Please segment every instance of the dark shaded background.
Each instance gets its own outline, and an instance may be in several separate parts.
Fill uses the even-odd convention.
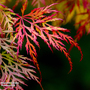
[[[63,53],[63,52],[58,51],[53,48],[53,52],[54,50],[53,54],[48,47],[44,42],[44,41],[39,38],[38,39],[39,43],[40,41],[40,47],[41,45],[40,51],[36,46],[38,56],[37,59],[40,66],[41,71],[42,75],[42,85],[44,89],[45,90],[90,90],[90,35],[85,34],[80,40],[79,42],[78,40],[78,43],[82,50],[83,54],[83,60],[81,62],[79,61],[81,56],[80,57],[80,53],[79,50],[75,47],[73,47],[72,51],[71,49],[71,53],[70,53],[73,64],[73,70],[68,75],[68,73],[70,69],[69,63],[68,60]],[[23,90],[41,90],[41,88],[39,84],[36,81],[30,80],[25,82],[27,83],[25,84],[28,84],[28,87],[24,86],[21,86],[25,89]],[[71,30],[71,31],[72,32],[67,34],[71,36],[74,38],[75,34],[76,36],[76,31],[74,27],[73,22],[69,23],[66,25],[62,27],[64,27]],[[15,12],[20,13],[21,4],[19,4],[17,8],[16,7]],[[29,11],[33,9],[34,8],[29,5],[28,6],[26,12],[26,13],[31,12]],[[65,42],[63,42],[66,46],[67,50],[69,49],[70,45]],[[13,7],[11,6],[15,3],[14,0],[13,1],[13,3],[8,5],[10,6],[8,7]],[[21,51],[21,53],[26,55],[25,51],[23,51],[25,50]],[[37,72],[37,76],[39,76],[38,70]]]

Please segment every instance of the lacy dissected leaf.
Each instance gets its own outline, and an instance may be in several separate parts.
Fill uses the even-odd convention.
[[[12,11],[12,10],[1,4],[0,5],[0,35],[6,34],[6,38],[8,35],[9,34],[10,34],[12,38],[13,27],[12,27],[14,23],[15,19],[15,18],[11,16],[16,14]]]
[[[11,41],[13,40],[15,31],[13,29],[14,21],[16,21],[15,17],[14,19],[15,15],[15,14],[12,10],[1,4],[0,5],[0,73],[1,71],[0,76],[0,82],[13,82],[11,83],[16,82],[18,82],[22,84],[26,85],[22,79],[19,78],[27,79],[25,80],[30,79],[36,80],[41,86],[41,84],[38,79],[38,77],[37,77],[32,73],[35,73],[34,69],[33,71],[34,67],[32,65],[28,64],[27,60],[30,60],[28,61],[32,62],[32,60],[28,58],[23,56],[24,55],[17,55],[16,51],[17,47],[17,44],[14,42]],[[2,86],[5,88],[2,90],[8,90],[6,89],[15,90],[23,90],[23,89],[20,85],[21,84],[16,85],[15,87],[11,86]],[[14,17],[12,16],[14,15]],[[0,84],[1,87],[1,83]]]
[[[73,39],[69,36],[62,33],[64,32],[68,32],[68,30],[60,27],[56,27],[49,24],[49,22],[52,22],[58,20],[63,20],[59,18],[53,18],[53,15],[54,17],[57,13],[57,11],[55,10],[50,9],[51,6],[55,4],[51,4],[50,6],[45,7],[37,8],[33,10],[28,14],[22,16],[18,15],[17,15],[18,17],[17,18],[15,28],[16,26],[16,32],[17,32],[13,40],[13,42],[16,38],[18,40],[17,43],[18,44],[17,51],[18,49],[17,53],[18,51],[17,55],[19,52],[19,48],[22,48],[22,45],[24,37],[26,38],[26,44],[25,46],[28,54],[29,52],[31,56],[35,63],[36,62],[37,64],[36,58],[36,54],[37,56],[36,50],[34,46],[31,42],[32,40],[39,48],[39,42],[37,41],[37,37],[40,37],[48,46],[52,51],[51,45],[57,49],[58,50],[63,51],[65,55],[68,59],[71,67],[70,72],[72,69],[72,64],[71,59],[68,52],[67,51],[64,44],[63,45],[62,41],[70,42],[70,44],[72,44],[76,46],[80,51],[82,53],[81,49],[80,48],[77,43],[75,43]],[[27,22],[29,26],[24,25],[26,24],[26,23]],[[54,14],[51,13],[55,12],[54,13]]]
[[[14,57],[13,57],[9,54],[5,53],[7,52],[6,51],[2,52],[1,57],[2,55],[2,60],[1,58],[2,64],[0,65],[1,71],[1,73],[2,75],[0,79],[0,82],[18,82],[22,84],[27,85],[22,81],[23,80],[19,78],[27,79],[25,80],[30,79],[36,80],[39,84],[40,83],[38,79],[38,77],[37,77],[32,73],[37,73],[33,70],[34,66],[33,66],[29,64],[28,64],[27,60],[32,61],[32,60],[28,58],[21,55],[18,55],[18,58],[16,52],[12,53],[14,54]],[[20,88],[16,90],[18,90],[22,87],[18,84],[16,87],[13,87],[13,89],[14,90],[14,88],[18,88]],[[10,89],[11,88],[12,88],[12,86],[10,87],[6,87]],[[4,88],[6,89],[5,85]]]
[[[7,53],[10,53],[12,55],[10,52],[12,51],[12,48],[16,48],[12,45],[13,46],[10,45],[12,41],[13,35],[13,31],[14,33],[13,28],[14,27],[12,27],[14,23],[15,18],[12,17],[12,15],[15,15],[12,10],[8,8],[1,4],[0,5],[0,51],[2,47],[2,49],[7,51]],[[14,41],[12,44],[16,45],[15,44]],[[8,37],[9,35],[10,37],[11,38]]]

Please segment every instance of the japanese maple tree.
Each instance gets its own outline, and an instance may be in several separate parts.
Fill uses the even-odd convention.
[[[78,15],[83,15],[87,14],[90,15],[90,11],[88,7],[89,3],[87,0],[82,0],[83,4],[84,5],[80,6],[80,4],[81,0],[73,0],[66,0],[68,1],[62,0],[56,2],[58,3],[54,3],[55,0],[51,0],[49,1],[54,2],[51,4],[45,2],[48,0],[32,0],[32,4],[33,6],[37,6],[37,8],[35,8],[27,14],[25,14],[25,11],[27,7],[29,0],[16,0],[16,2],[12,8],[13,9],[8,8],[7,1],[8,3],[12,0],[1,0],[0,3],[0,74],[0,82],[18,82],[22,84],[26,85],[22,79],[20,78],[27,79],[32,79],[37,81],[40,85],[43,90],[43,88],[41,84],[41,80],[35,74],[35,67],[37,68],[41,76],[41,73],[39,65],[37,59],[37,52],[35,46],[32,42],[38,46],[40,48],[39,42],[38,42],[37,38],[39,37],[47,44],[51,51],[53,51],[52,46],[56,49],[64,53],[68,60],[70,65],[70,73],[72,70],[72,62],[69,54],[65,46],[62,42],[63,41],[65,41],[73,46],[77,47],[81,54],[81,58],[80,62],[82,60],[83,56],[81,49],[76,41],[70,36],[66,34],[63,33],[66,32],[71,32],[67,29],[59,26],[54,26],[53,23],[57,21],[63,22],[64,18],[58,18],[58,17],[61,13],[63,16],[65,12],[60,12],[56,7],[56,10],[54,6],[56,6],[64,2],[66,10],[67,11],[66,16],[67,16],[68,20],[66,18],[66,21],[70,21],[69,12],[71,13],[75,11],[75,7],[79,8],[82,7],[83,6],[86,10],[86,12],[78,13]],[[81,20],[75,24],[81,24],[77,32],[78,34],[74,37],[78,39],[79,39],[84,31],[86,27],[89,23],[89,21],[85,20]],[[2,86],[2,83],[0,83],[0,87],[1,85],[3,88],[3,90],[23,90],[23,88],[19,85],[21,84],[16,84],[16,86]],[[22,47],[24,40],[26,40],[25,44],[25,48],[27,52],[31,57],[32,58],[25,57],[25,56],[20,54],[20,49],[21,51]],[[24,2],[23,3],[21,10],[22,15],[20,15],[14,12],[14,10],[18,5],[20,2]],[[32,64],[27,61],[35,63],[33,64],[35,65],[30,65]],[[87,19],[90,20],[89,16],[88,15]],[[52,6],[53,8],[53,9],[51,8]],[[89,29],[90,29],[90,28],[88,25]],[[67,9],[69,10],[68,12]],[[83,25],[82,23],[83,21]]]

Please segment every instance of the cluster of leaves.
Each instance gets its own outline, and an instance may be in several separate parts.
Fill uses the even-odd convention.
[[[57,9],[59,11],[63,11],[61,12],[65,15],[62,16],[61,14],[57,14],[59,15],[55,17],[62,17],[65,22],[60,24],[60,21],[56,23],[56,22],[53,24],[58,25],[60,26],[61,24],[65,24],[71,21],[71,20],[75,21],[75,26],[77,30],[75,38],[75,41],[80,40],[80,39],[83,35],[83,33],[84,35],[86,31],[88,35],[90,32],[90,16],[89,18],[90,14],[90,0],[50,0],[49,4],[50,3],[54,3],[55,2],[60,3],[53,8]]]
[[[34,70],[35,67],[31,65],[27,61],[28,59],[31,63],[33,60],[23,56],[24,55],[17,55],[18,45],[16,42],[13,42],[14,36],[14,32],[16,35],[16,31],[14,31],[13,26],[17,20],[17,19],[12,16],[16,15],[12,10],[1,4],[0,5],[0,74],[1,72],[0,77],[0,87],[3,81],[4,82],[18,82],[22,84],[25,84],[20,78],[23,78],[27,80],[27,79],[31,79],[31,78],[35,80],[39,83],[38,77],[37,77],[32,73],[37,73]],[[3,86],[3,90],[8,90],[8,89],[12,90],[16,89],[14,90],[19,90],[19,89],[23,90],[23,89],[18,83],[15,87],[11,86]],[[16,77],[21,77],[19,78],[18,78]]]
[[[38,77],[36,76],[35,75],[36,72],[34,70],[35,67],[29,63],[27,62],[33,62],[35,66],[36,66],[40,73],[41,74],[38,62],[37,61],[37,53],[35,47],[32,42],[33,42],[40,48],[39,42],[37,41],[37,37],[40,37],[48,46],[53,52],[52,47],[52,46],[58,50],[64,53],[66,57],[67,57],[70,64],[70,71],[68,72],[71,72],[72,68],[72,64],[70,56],[68,52],[65,47],[65,45],[61,42],[64,41],[68,42],[72,45],[76,46],[80,52],[81,54],[81,61],[82,59],[82,53],[81,49],[78,45],[73,39],[72,37],[65,34],[63,33],[66,32],[70,32],[67,29],[51,25],[50,22],[57,21],[64,21],[60,18],[54,17],[60,12],[56,10],[52,10],[50,7],[58,4],[56,3],[54,3],[45,7],[40,7],[41,2],[42,3],[45,5],[46,5],[45,0],[33,0],[32,3],[34,6],[36,5],[39,7],[34,9],[31,12],[25,15],[24,13],[26,9],[28,2],[27,0],[17,0],[15,6],[14,4],[13,10],[12,10],[8,8],[2,4],[0,4],[0,71],[1,73],[0,78],[0,82],[19,82],[20,83],[26,85],[22,80],[21,78],[26,79],[32,79],[37,81],[41,86],[42,87],[41,83]],[[22,55],[20,55],[20,49],[22,49],[22,45],[24,41],[24,39],[26,39],[25,46],[25,48],[27,52],[31,57],[31,59]],[[21,9],[21,11],[22,15],[17,14],[13,11],[18,4],[18,3],[22,1],[24,1],[24,3]],[[14,88],[14,86],[3,86],[4,89],[2,90],[8,90],[8,89],[12,90],[16,89],[17,90],[21,89],[22,90],[24,89],[19,85],[21,84],[17,84]],[[28,23],[28,27],[27,25]],[[86,6],[85,7],[86,9]],[[71,11],[72,13],[72,10]],[[1,83],[0,84],[1,86]]]
[[[59,12],[58,15],[56,17],[62,18],[64,20],[63,24],[61,21],[53,22],[52,26],[53,25],[56,25],[61,26],[59,25],[65,24],[71,21],[75,22],[75,27],[77,31],[75,37],[74,36],[75,40],[76,43],[79,39],[80,41],[80,39],[85,33],[89,34],[90,32],[90,0],[49,0],[47,4],[54,3],[55,2],[59,3],[57,5],[52,8],[56,8],[55,9],[62,12],[63,13],[62,16]],[[70,52],[73,46],[72,44],[69,50],[69,52]],[[38,1],[40,0],[35,0]],[[46,1],[48,0],[43,0]],[[44,4],[46,3],[41,3]]]

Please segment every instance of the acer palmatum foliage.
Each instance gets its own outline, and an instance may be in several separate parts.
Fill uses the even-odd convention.
[[[17,19],[11,16],[16,14],[12,11],[12,10],[1,4],[0,5],[0,73],[1,71],[0,78],[0,85],[1,87],[1,82],[17,82],[21,83],[25,85],[25,83],[21,80],[18,78],[16,78],[16,76],[26,79],[31,79],[31,78],[35,80],[39,83],[38,78],[39,77],[36,77],[33,73],[32,75],[32,71],[34,73],[36,72],[32,69],[34,68],[35,68],[35,67],[29,64],[29,62],[28,64],[26,60],[28,60],[32,62],[32,60],[28,58],[23,56],[24,55],[18,55],[17,57],[17,53],[15,49],[17,49],[18,44],[15,43],[17,42],[11,42],[13,41],[15,30],[14,32],[13,27],[14,23],[16,20]],[[23,90],[21,86],[20,85],[16,85],[16,87],[8,86],[3,86],[4,89],[2,90],[8,90],[6,89],[15,90],[13,89],[19,90],[19,89]]]
[[[81,38],[85,33],[89,34],[90,32],[90,0],[81,0],[81,3],[83,4],[80,4],[79,9],[77,12],[77,14],[75,20],[75,25],[77,29],[77,31],[75,37],[75,42],[79,41]],[[72,44],[69,50],[69,52],[70,52],[73,46]]]
[[[59,50],[64,53],[66,57],[67,57],[70,64],[70,71],[68,72],[71,72],[72,68],[72,64],[70,56],[68,52],[65,47],[65,45],[61,42],[64,41],[68,42],[72,45],[76,46],[80,52],[81,54],[81,60],[82,58],[82,53],[81,49],[78,45],[72,38],[72,37],[65,34],[63,33],[65,32],[69,32],[69,30],[49,24],[49,22],[57,21],[58,20],[62,21],[62,19],[60,18],[54,17],[58,12],[57,10],[53,10],[52,11],[51,6],[58,4],[56,3],[54,3],[50,5],[45,7],[41,7],[33,9],[30,13],[26,14],[23,13],[25,12],[27,5],[27,0],[26,0],[21,9],[22,14],[21,16],[18,14],[14,13],[14,11],[1,4],[0,5],[0,72],[1,70],[0,82],[18,82],[22,84],[26,85],[22,79],[19,79],[22,78],[27,80],[28,79],[32,79],[37,81],[41,86],[42,87],[41,83],[38,77],[33,74],[33,73],[37,73],[34,70],[35,67],[26,61],[29,61],[34,63],[34,64],[38,69],[40,73],[41,74],[38,62],[37,61],[37,53],[35,47],[31,41],[32,41],[40,48],[39,42],[37,41],[37,37],[40,37],[48,46],[52,51],[52,46],[58,50]],[[31,57],[31,59],[27,57],[25,57],[19,53],[20,49],[22,49],[22,45],[24,41],[25,38],[26,40],[25,47],[27,52]],[[13,89],[19,90],[19,89],[23,90],[23,88],[19,84],[14,87],[10,86],[3,86],[4,89],[2,90],[9,90],[7,89],[15,90]],[[13,9],[18,5],[18,2],[16,2],[16,4],[14,8]],[[33,3],[37,1],[36,0],[33,0],[32,5]],[[44,0],[43,1],[42,3],[44,4]],[[26,24],[27,22],[28,26]],[[17,78],[18,76],[19,78]]]

